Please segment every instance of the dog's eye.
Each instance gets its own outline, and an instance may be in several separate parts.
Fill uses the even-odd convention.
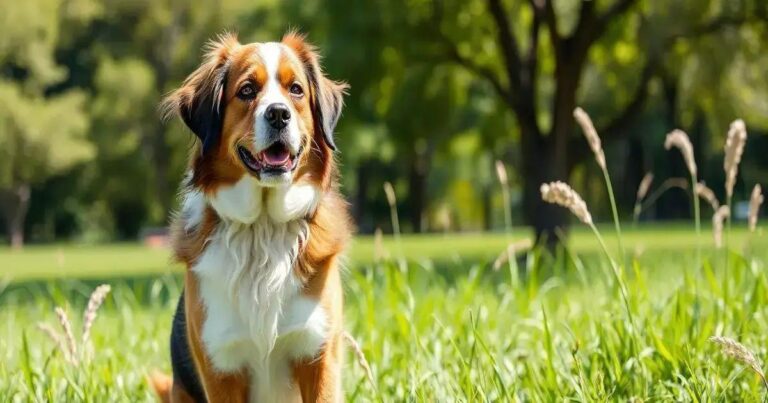
[[[242,99],[246,100],[253,99],[256,95],[256,90],[255,86],[251,83],[247,83],[241,87],[238,91],[237,96]]]
[[[299,97],[301,97],[304,93],[303,89],[299,83],[294,83],[290,86],[289,90],[292,95]]]

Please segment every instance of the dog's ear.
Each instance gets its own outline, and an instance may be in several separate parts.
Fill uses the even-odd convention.
[[[220,138],[223,122],[225,107],[224,92],[226,85],[231,53],[239,44],[234,34],[224,34],[208,44],[206,57],[200,67],[187,77],[181,87],[167,96],[161,105],[164,117],[168,118],[173,115],[178,115],[195,135],[199,138],[202,144],[202,153],[206,152],[216,145]]]
[[[328,147],[335,151],[337,147],[334,140],[334,131],[342,112],[343,104],[343,97],[346,93],[349,87],[346,83],[331,80],[322,75],[318,67],[316,73],[319,78],[315,83],[315,96],[312,101],[312,110],[315,116],[315,119],[320,121],[322,126],[322,133]]]
[[[304,36],[295,32],[290,32],[283,37],[282,42],[296,52],[304,66],[310,87],[310,103],[315,125],[315,131],[321,133],[326,145],[333,150],[337,149],[333,133],[341,113],[343,105],[343,98],[349,87],[346,83],[331,80],[324,76],[319,63],[319,57],[314,47],[306,41]]]

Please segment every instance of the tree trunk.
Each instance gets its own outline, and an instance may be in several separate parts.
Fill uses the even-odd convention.
[[[674,190],[668,194],[664,194],[653,207],[656,212],[656,217],[664,219],[677,219],[690,217],[689,212],[692,208],[692,200],[688,197],[684,191]],[[676,80],[668,74],[662,74],[662,92],[664,99],[664,117],[667,132],[680,128],[681,129],[678,106],[679,96],[679,88]],[[667,173],[668,177],[679,177],[684,178],[689,183],[690,177],[682,156],[678,150],[668,150],[665,156],[669,169]]]
[[[22,184],[2,193],[3,209],[5,209],[8,234],[10,238],[10,244],[13,249],[18,250],[22,248],[24,244],[24,226],[29,205],[30,197],[30,189],[28,184]]]
[[[521,138],[523,170],[524,208],[529,224],[534,227],[536,240],[544,243],[550,250],[560,243],[560,235],[565,235],[568,231],[570,215],[565,208],[542,201],[540,188],[543,183],[554,181],[568,181],[572,167],[568,152],[568,142],[574,131],[574,120],[572,114],[576,104],[575,95],[580,79],[580,67],[576,66],[559,66],[556,75],[557,86],[553,106],[552,124],[550,134],[542,136],[534,123],[536,118],[530,111],[522,116],[518,113],[519,122],[532,122],[528,124],[521,124]]]
[[[368,193],[369,173],[371,168],[369,160],[361,160],[357,166],[356,171],[356,184],[355,195],[353,205],[353,216],[361,232],[371,232],[373,228],[367,228],[364,219],[364,207],[368,197]]]
[[[624,160],[623,178],[619,177],[614,180],[614,183],[619,184],[621,194],[617,203],[630,206],[634,205],[639,185],[646,173],[646,167],[647,167],[645,151],[641,140],[635,136],[628,138],[623,160]]]
[[[409,219],[414,233],[419,233],[423,232],[424,211],[426,206],[426,179],[428,171],[428,153],[415,153],[411,161],[409,169]]]
[[[559,180],[568,181],[568,164],[559,157],[552,142],[543,141],[540,145],[533,142],[524,142],[523,153],[523,206],[526,217],[527,223],[534,227],[536,240],[544,243],[547,247],[552,248],[560,242],[559,235],[567,233],[570,217],[568,211],[562,207],[543,202],[541,198],[540,188],[543,183]]]

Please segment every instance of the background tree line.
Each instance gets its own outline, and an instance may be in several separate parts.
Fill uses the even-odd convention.
[[[352,87],[338,132],[343,185],[361,232],[390,227],[382,183],[390,180],[395,186],[407,231],[477,230],[502,228],[503,208],[512,208],[514,223],[530,225],[542,236],[567,223],[565,212],[539,202],[539,183],[559,179],[573,182],[599,216],[607,216],[608,206],[597,170],[571,115],[578,104],[591,113],[605,142],[620,203],[629,215],[637,186],[645,173],[652,170],[658,179],[685,175],[681,160],[663,150],[663,136],[674,127],[684,128],[692,136],[703,177],[722,195],[722,142],[729,122],[738,116],[747,120],[750,142],[740,174],[747,183],[764,182],[768,165],[768,80],[768,4],[761,0],[412,0],[366,1],[325,0],[188,2],[172,0],[29,0],[22,2],[3,1],[0,17],[0,206],[3,235],[13,243],[59,239],[104,240],[134,239],[143,228],[163,226],[175,203],[175,193],[193,137],[178,123],[162,124],[155,108],[160,99],[199,63],[203,43],[224,29],[238,32],[242,41],[276,40],[289,28],[298,28],[323,50],[325,68],[332,77],[347,80]],[[671,220],[689,215],[686,192],[670,191],[645,216]],[[507,163],[513,188],[512,206],[503,206],[493,167],[496,159]],[[746,199],[748,190],[740,186],[736,198]]]

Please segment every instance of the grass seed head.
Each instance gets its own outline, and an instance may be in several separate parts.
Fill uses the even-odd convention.
[[[374,262],[380,262],[389,258],[389,255],[383,243],[383,232],[381,228],[377,227],[374,233]]]
[[[638,187],[637,194],[637,200],[639,201],[644,199],[648,193],[653,182],[654,176],[652,172],[649,172],[644,175]]]
[[[674,147],[680,149],[688,169],[691,175],[694,176],[697,174],[697,168],[694,156],[693,147],[687,134],[681,130],[677,129],[667,134],[667,136],[664,145],[667,150],[669,150]]]
[[[503,186],[507,186],[508,184],[508,178],[506,168],[502,161],[496,159],[495,163],[495,167],[497,176],[499,181]]]
[[[72,358],[77,356],[77,347],[74,336],[72,331],[72,327],[67,314],[61,307],[56,307],[55,310],[58,320],[64,332],[64,333],[69,354]]]
[[[695,189],[697,196],[702,198],[708,202],[712,206],[713,211],[717,211],[720,206],[719,202],[712,189],[706,186],[703,182],[696,183]]]
[[[596,161],[602,170],[607,169],[605,157],[600,138],[589,115],[581,108],[577,107],[573,112],[574,117],[581,127],[590,147],[594,153]]]
[[[724,169],[726,176],[726,183],[725,185],[728,199],[732,196],[735,183],[738,172],[738,167],[742,157],[747,137],[746,129],[743,120],[738,119],[731,123],[727,136],[725,147]]]
[[[723,205],[718,208],[713,215],[712,219],[714,242],[716,247],[721,249],[722,245],[723,222],[730,214],[729,206]]]
[[[111,289],[110,285],[104,284],[99,286],[92,292],[86,309],[83,316],[82,348],[87,348],[90,337],[90,330],[97,315],[98,310],[107,296]]]
[[[518,252],[526,251],[531,249],[533,245],[530,239],[525,239],[510,243],[498,256],[495,260],[493,264],[493,270],[499,270],[503,264],[507,263],[510,258],[514,258]]]
[[[760,185],[756,184],[753,189],[750,199],[748,219],[749,227],[750,232],[755,232],[759,215],[759,211],[760,207],[764,200]]]
[[[396,197],[394,189],[391,183],[387,181],[383,185],[386,198],[388,203],[390,207],[394,207],[396,204]]]
[[[66,361],[71,364],[75,364],[74,358],[71,354],[62,335],[59,333],[48,324],[43,322],[37,323],[37,328],[49,337],[54,343],[56,347],[61,353]]]
[[[688,180],[684,178],[676,177],[672,177],[674,178],[669,178],[664,182],[664,186],[665,186],[669,188],[673,188],[675,187],[683,190],[687,190],[688,188]]]
[[[721,352],[727,356],[749,367],[760,376],[765,385],[766,381],[765,375],[761,367],[762,365],[753,353],[747,347],[735,340],[727,337],[712,336],[708,340],[720,346]]]
[[[592,225],[592,218],[586,204],[579,194],[567,184],[560,181],[542,184],[540,190],[542,195],[542,199],[546,202],[556,204],[569,209],[579,220],[588,225]]]
[[[374,389],[378,389],[374,379],[372,371],[368,362],[359,344],[349,332],[345,331],[343,333],[343,338],[347,341],[352,348],[355,354],[358,363],[364,371],[366,375],[366,377],[372,385]]]

